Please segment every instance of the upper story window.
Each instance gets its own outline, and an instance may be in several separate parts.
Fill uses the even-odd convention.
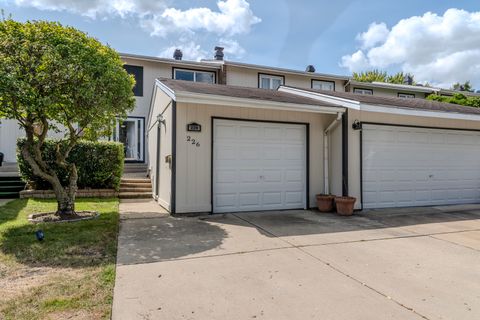
[[[173,73],[174,79],[179,80],[207,83],[215,83],[215,72],[206,71],[194,70],[184,69],[180,69],[174,68],[174,72]]]
[[[313,80],[312,79],[311,87],[312,85],[312,89],[316,89],[330,91],[335,91],[335,83],[336,82],[332,81]]]
[[[266,89],[271,89],[275,90],[279,87],[284,84],[284,77],[282,76],[271,75],[265,74],[259,74],[259,88]]]
[[[133,75],[135,79],[135,85],[133,89],[133,92],[135,96],[143,96],[143,67],[141,66],[128,65],[124,65],[124,69],[128,72],[126,73]]]
[[[414,94],[404,93],[398,93],[398,97],[401,98],[415,98],[415,95]]]
[[[356,88],[355,87],[353,92],[357,94],[372,95],[373,95],[373,90],[371,89]]]

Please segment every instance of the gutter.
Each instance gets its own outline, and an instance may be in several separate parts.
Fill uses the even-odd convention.
[[[329,177],[329,137],[329,133],[342,119],[343,112],[338,112],[337,114],[337,118],[325,129],[323,134],[324,144],[324,194],[328,194],[330,193],[329,182],[330,184]]]

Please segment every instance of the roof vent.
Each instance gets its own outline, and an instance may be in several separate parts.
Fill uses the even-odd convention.
[[[183,54],[181,50],[179,49],[175,49],[173,56],[174,59],[177,60],[182,60]]]
[[[413,78],[410,74],[406,74],[408,75],[405,75],[403,80],[404,84],[409,85],[413,85]]]
[[[316,70],[314,66],[312,65],[308,65],[306,68],[306,72],[309,72],[314,73]]]
[[[215,60],[217,60],[222,61],[224,57],[224,52],[223,54],[224,47],[215,46],[217,47],[214,48],[215,52],[215,57],[214,55]]]

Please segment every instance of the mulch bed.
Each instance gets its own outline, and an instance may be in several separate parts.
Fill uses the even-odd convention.
[[[74,214],[70,215],[63,215],[61,216],[56,214],[55,212],[39,213],[29,215],[28,220],[32,223],[49,223],[72,222],[88,220],[97,218],[99,216],[98,212],[94,211],[78,211]]]

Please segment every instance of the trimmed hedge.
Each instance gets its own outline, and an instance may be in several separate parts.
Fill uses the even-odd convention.
[[[112,189],[119,190],[121,177],[123,173],[124,165],[124,149],[123,144],[115,142],[101,141],[94,142],[81,140],[72,150],[67,160],[76,164],[78,173],[78,180],[77,184],[79,188],[108,189]],[[23,180],[30,183],[32,187],[38,190],[46,190],[51,189],[51,185],[42,179],[34,175],[30,166],[25,160],[20,151],[26,141],[25,137],[17,139],[17,159],[21,176]],[[44,159],[48,164],[54,167],[63,185],[67,185],[68,181],[67,172],[55,164],[55,150],[58,140],[50,139],[46,139],[42,151]]]

